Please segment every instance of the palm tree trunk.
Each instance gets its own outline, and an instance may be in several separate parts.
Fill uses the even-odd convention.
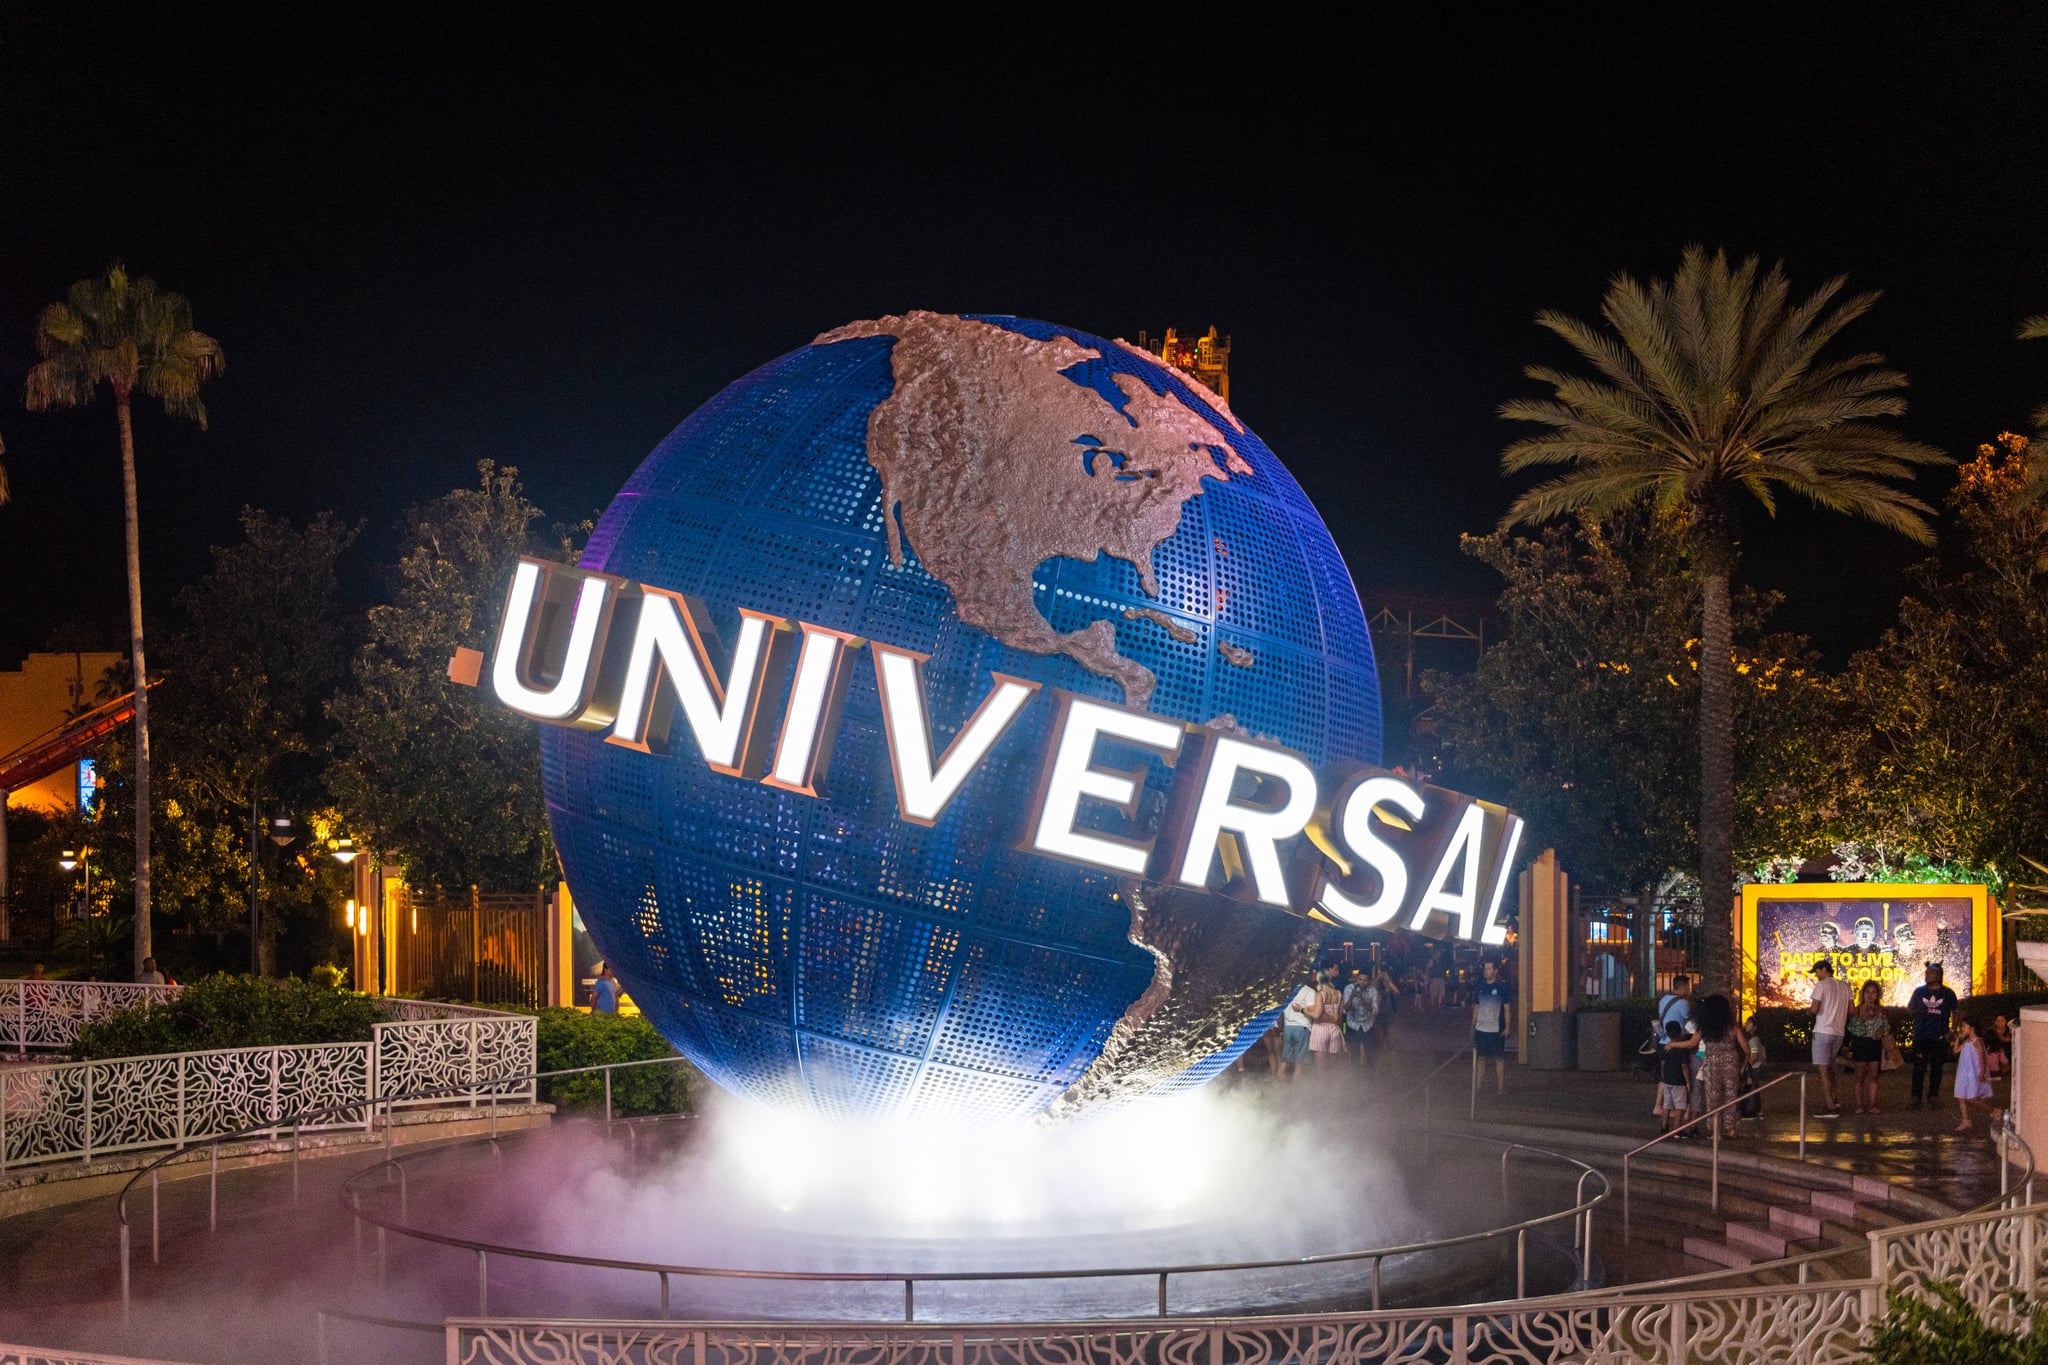
[[[1705,983],[1715,992],[1735,989],[1733,938],[1733,780],[1732,649],[1728,562],[1733,558],[1731,546],[1720,554],[1708,553],[1702,576],[1702,627],[1700,673],[1701,816],[1700,821],[1701,970]]]
[[[140,976],[144,959],[152,955],[150,832],[151,826],[148,703],[139,553],[139,517],[135,460],[129,393],[118,389],[115,394],[123,463],[127,575],[128,583],[135,717],[134,769],[135,871],[133,957],[133,973]]]

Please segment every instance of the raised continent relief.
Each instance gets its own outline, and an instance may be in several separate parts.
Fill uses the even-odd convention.
[[[1184,504],[1202,491],[1202,480],[1252,476],[1252,467],[1231,449],[1224,432],[1172,393],[1158,394],[1135,376],[1114,375],[1123,407],[1061,372],[1101,354],[1062,335],[1043,341],[966,317],[919,311],[841,327],[818,337],[818,345],[873,335],[893,338],[893,390],[870,417],[866,455],[883,480],[888,547],[898,565],[906,537],[924,567],[953,592],[959,617],[1018,650],[1064,655],[1121,685],[1126,705],[1146,707],[1157,682],[1149,668],[1117,651],[1113,622],[1105,618],[1069,634],[1055,630],[1034,600],[1033,573],[1056,556],[1091,561],[1103,553],[1134,565],[1147,596],[1158,596],[1152,552],[1179,529]]]

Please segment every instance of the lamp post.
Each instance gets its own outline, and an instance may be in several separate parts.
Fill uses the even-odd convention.
[[[250,971],[252,975],[261,975],[260,956],[261,936],[259,910],[259,859],[260,851],[259,830],[267,830],[272,842],[281,848],[291,843],[297,836],[296,822],[288,812],[280,812],[264,819],[258,802],[253,797],[251,803],[249,897]]]
[[[90,896],[90,877],[89,848],[64,848],[58,860],[59,867],[68,873],[82,868],[82,907],[86,922],[85,927],[89,961],[88,971],[97,971],[97,937],[93,929]]]

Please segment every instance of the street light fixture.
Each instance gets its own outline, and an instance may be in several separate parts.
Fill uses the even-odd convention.
[[[289,844],[298,836],[294,818],[288,813],[281,813],[271,817],[268,821],[268,831],[272,842],[281,848]]]
[[[81,858],[76,850],[67,848],[62,852],[58,861],[60,867],[67,872],[75,870],[79,865]]]
[[[345,835],[335,840],[333,848],[333,857],[345,865],[351,864],[360,852],[353,839]]]

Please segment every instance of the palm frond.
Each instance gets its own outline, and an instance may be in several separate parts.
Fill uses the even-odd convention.
[[[1691,246],[1671,280],[1640,281],[1624,273],[1612,277],[1600,308],[1604,327],[1545,311],[1536,322],[1566,341],[1598,374],[1590,377],[1534,365],[1526,373],[1552,390],[1551,397],[1503,403],[1501,416],[1547,427],[1546,433],[1516,440],[1502,452],[1505,473],[1547,466],[1568,471],[1518,498],[1504,525],[1582,511],[1597,515],[1638,500],[1670,508],[1724,503],[1731,494],[1752,497],[1774,514],[1779,489],[1924,541],[1929,535],[1927,506],[1896,488],[1920,467],[1949,461],[1946,455],[1875,423],[1904,413],[1906,377],[1872,351],[1831,358],[1825,352],[1845,328],[1876,304],[1876,292],[1849,294],[1844,278],[1831,279],[1795,304],[1783,267]]]

